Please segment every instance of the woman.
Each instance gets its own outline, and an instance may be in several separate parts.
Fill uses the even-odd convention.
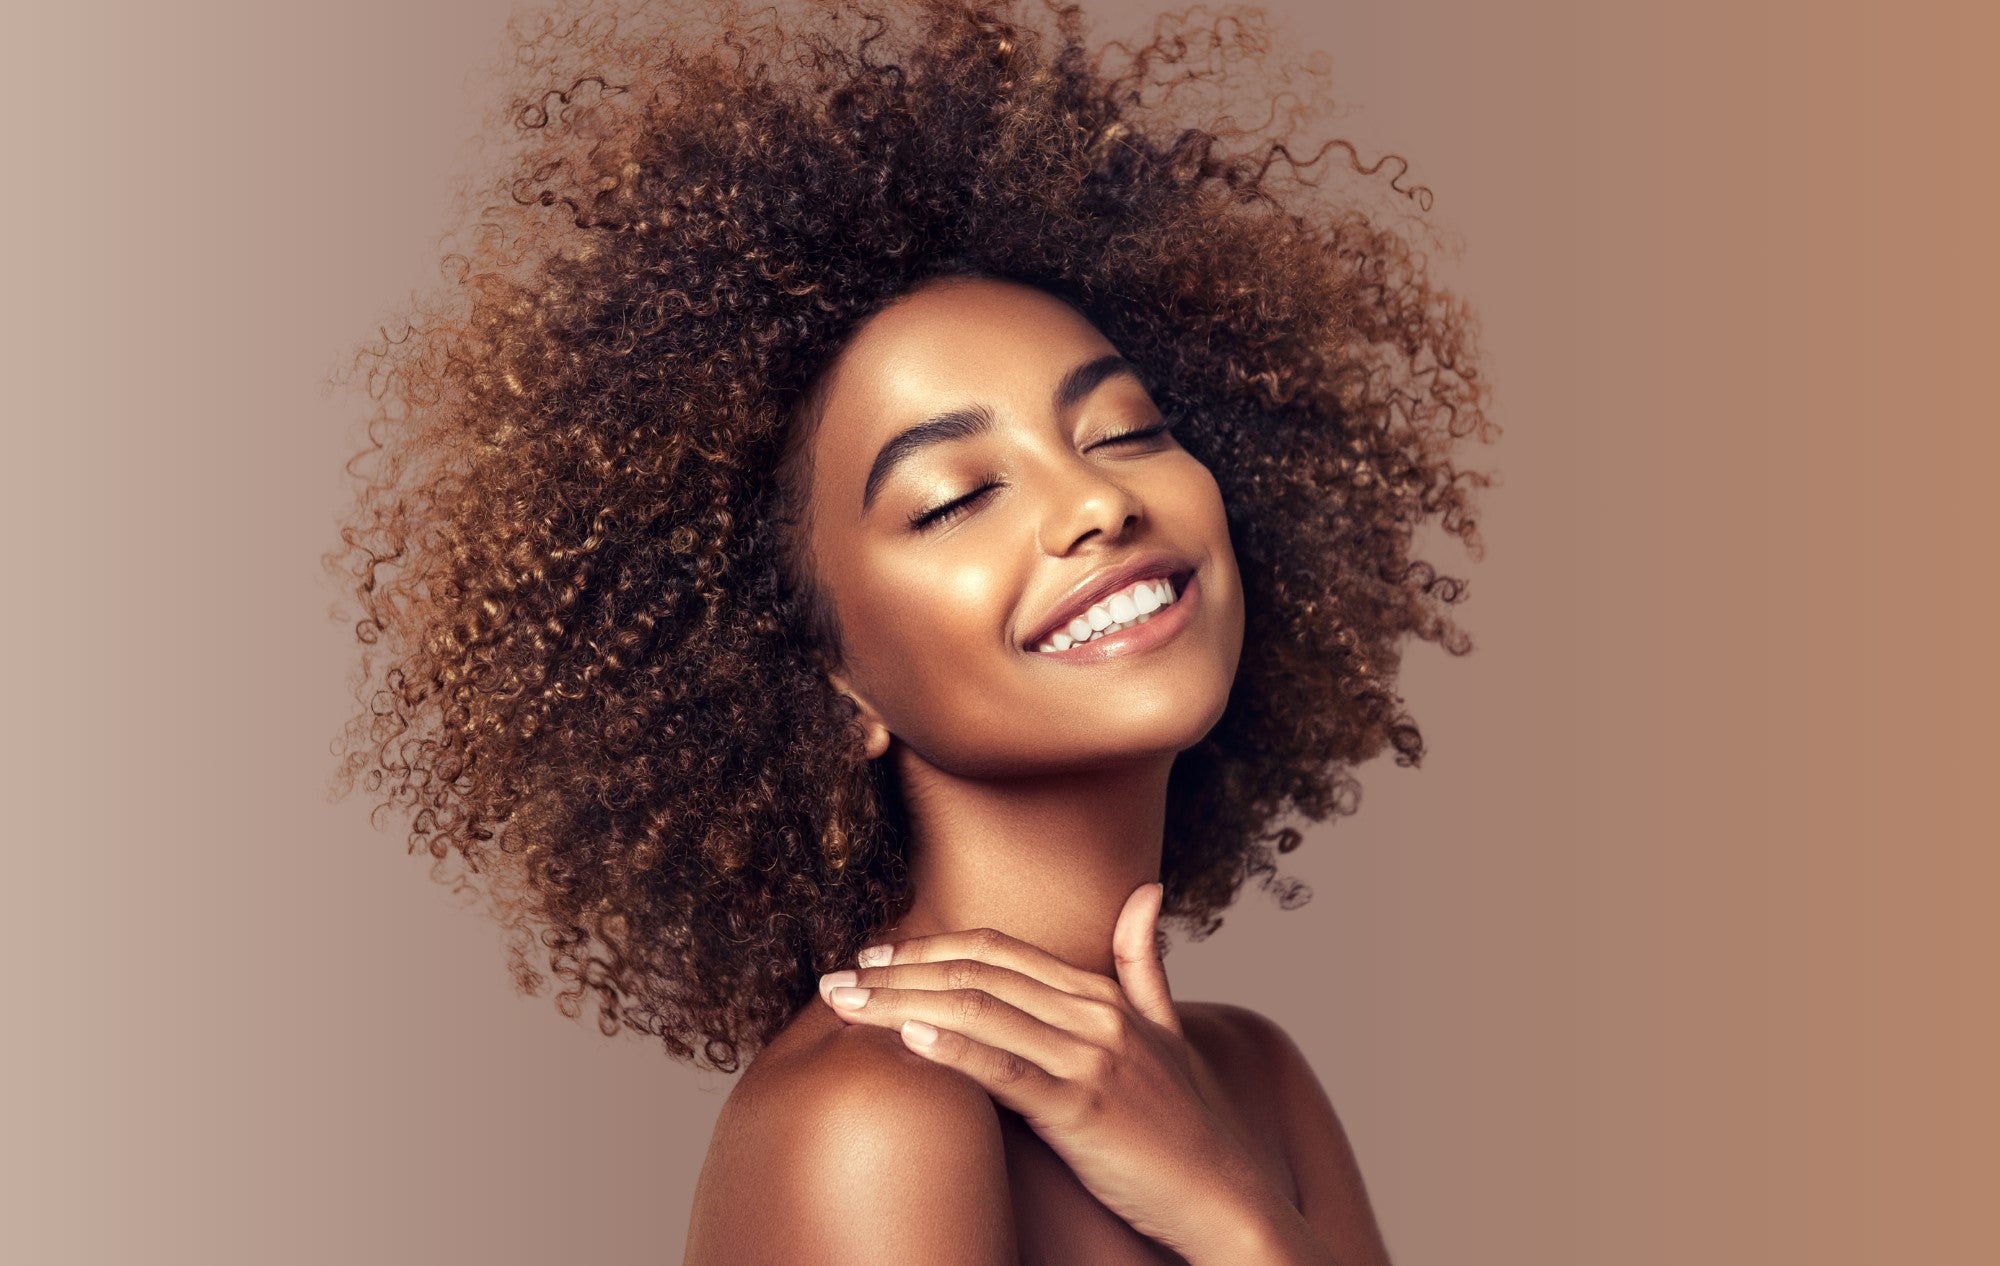
[[[723,10],[714,34],[655,8],[614,20],[559,10],[520,41],[532,85],[514,104],[526,142],[443,301],[371,353],[384,401],[343,555],[362,603],[368,704],[351,729],[347,773],[412,813],[412,843],[487,879],[524,991],[558,975],[566,1013],[590,990],[604,1031],[654,1034],[673,1056],[744,1072],[710,1143],[686,1247],[688,1262],[1387,1262],[1359,1172],[1326,1094],[1286,1034],[1246,1008],[1172,999],[1161,963],[1161,918],[1207,936],[1241,885],[1301,838],[1279,816],[1353,812],[1352,766],[1391,746],[1410,765],[1423,747],[1392,686],[1405,636],[1470,649],[1443,609],[1463,587],[1410,555],[1413,529],[1432,517],[1478,553],[1469,491],[1487,480],[1449,461],[1458,440],[1490,437],[1464,310],[1428,285],[1409,245],[1365,215],[1278,185],[1282,138],[1231,156],[1219,131],[1149,126],[1148,88],[1210,76],[1262,37],[1233,17],[1204,32],[1166,29],[1115,75],[1083,57],[1077,10],[1052,6],[1052,31],[1005,6],[920,0],[879,16],[818,4],[795,25]]]

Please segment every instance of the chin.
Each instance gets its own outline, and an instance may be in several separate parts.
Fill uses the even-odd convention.
[[[1229,681],[1219,676],[1216,680],[1160,692],[1136,701],[1132,698],[1106,701],[1107,707],[1075,708],[1061,727],[1071,738],[1055,747],[1073,753],[1077,765],[1161,756],[1171,757],[1200,743],[1224,715],[1228,700]]]
[[[1025,707],[1011,724],[990,716],[943,735],[907,736],[902,740],[911,755],[936,769],[959,777],[993,779],[1042,776],[1064,771],[1085,770],[1160,757],[1171,758],[1201,742],[1227,709],[1227,680],[1206,684],[1202,689],[1154,694],[1143,706],[1119,708],[1115,700],[1093,701],[1087,705],[1065,699],[1054,709]]]

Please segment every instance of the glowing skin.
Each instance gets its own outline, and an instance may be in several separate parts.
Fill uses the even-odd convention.
[[[1242,592],[1219,489],[1209,471],[1167,434],[1116,439],[1167,420],[1135,375],[1112,372],[1060,412],[1054,399],[1067,374],[1118,349],[1063,300],[1028,286],[982,279],[952,279],[919,287],[861,325],[827,373],[824,413],[812,436],[809,541],[815,573],[830,594],[845,637],[845,663],[834,681],[860,704],[871,756],[891,761],[911,813],[914,906],[890,936],[991,926],[1038,945],[1082,968],[1111,975],[1110,930],[1133,887],[1158,876],[1167,778],[1175,755],[1197,743],[1223,714],[1243,641]],[[1143,624],[1057,655],[1031,644],[1092,574],[1152,554],[1171,561],[1177,600]],[[880,450],[896,435],[949,409],[988,409],[984,430],[913,449],[881,477],[865,510],[864,491]],[[911,518],[991,484],[995,484],[922,528]]]
[[[1217,482],[1168,435],[1116,440],[1164,420],[1134,376],[1079,373],[1117,350],[1061,299],[1019,284],[959,279],[923,286],[863,323],[826,373],[822,423],[803,439],[812,458],[805,543],[842,626],[845,660],[833,677],[860,705],[868,756],[890,762],[910,812],[912,906],[873,938],[899,955],[823,976],[821,1000],[801,1008],[745,1075],[705,1164],[695,1221],[708,1245],[823,1245],[829,1225],[847,1237],[843,1260],[937,1260],[941,1233],[990,1249],[990,1259],[1120,1263],[1338,1260],[1388,1266],[1339,1122],[1302,1057],[1240,1008],[1172,998],[1153,944],[1149,881],[1159,877],[1167,781],[1176,755],[1201,740],[1224,712],[1245,636],[1241,586]],[[1122,621],[1135,558],[1171,572],[1173,597],[1141,623],[1057,652],[1037,649],[1069,616]],[[990,1053],[1049,1060],[1043,1079],[970,1072],[971,1029]],[[893,439],[947,414],[950,440],[911,448],[887,467],[878,456]],[[1108,1036],[1103,987],[1146,1014]],[[903,1035],[906,1015],[939,1028],[926,1057]],[[978,491],[951,516],[919,529],[911,520]],[[900,1194],[879,1221],[874,1194],[885,1184]]]

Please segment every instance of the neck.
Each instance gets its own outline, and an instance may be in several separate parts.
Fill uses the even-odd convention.
[[[1166,792],[1173,756],[1161,756],[1106,769],[1003,780],[966,779],[932,767],[899,742],[891,749],[909,821],[912,902],[904,917],[873,939],[886,941],[987,926],[1040,948],[1078,968],[1116,978],[1111,935],[1124,902],[1139,885],[1159,878],[1163,841]]]

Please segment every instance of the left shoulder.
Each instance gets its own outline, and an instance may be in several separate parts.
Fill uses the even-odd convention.
[[[1209,1043],[1232,1068],[1255,1071],[1276,1111],[1286,1157],[1299,1188],[1302,1212],[1320,1239],[1341,1261],[1388,1266],[1390,1258],[1348,1135],[1330,1099],[1300,1047],[1278,1023],[1250,1008],[1222,1002],[1175,1002],[1191,1041]]]
[[[1301,1075],[1317,1084],[1303,1053],[1282,1026],[1257,1011],[1233,1003],[1210,1001],[1184,1002],[1177,1000],[1175,1004],[1189,1035],[1215,1051],[1230,1066],[1255,1071],[1261,1080],[1277,1076],[1287,1092]]]
[[[1261,1044],[1277,1041],[1289,1045],[1291,1039],[1276,1022],[1250,1008],[1229,1002],[1176,1000],[1175,1004],[1184,1022],[1191,1021],[1203,1025],[1233,1041]]]
[[[1231,1095],[1240,1110],[1260,1127],[1289,1162],[1296,1149],[1290,1126],[1297,1113],[1296,1105],[1308,1082],[1315,1090],[1318,1084],[1298,1047],[1278,1024],[1250,1008],[1223,1002],[1174,1002],[1188,1042]]]

